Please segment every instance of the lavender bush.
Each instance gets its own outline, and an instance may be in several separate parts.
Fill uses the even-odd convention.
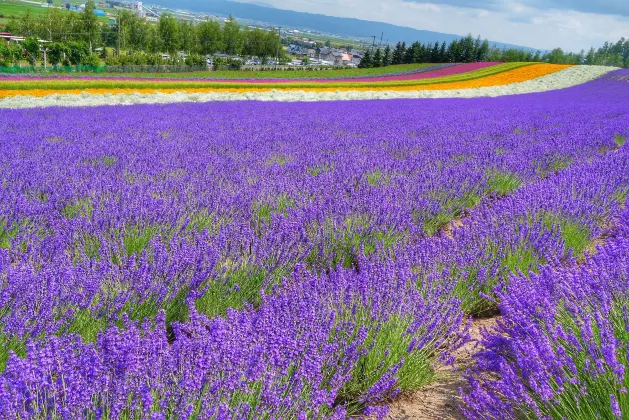
[[[517,418],[524,413],[530,417],[559,419],[620,418],[629,410],[626,370],[629,364],[627,349],[629,345],[628,291],[629,257],[629,213],[625,212],[618,227],[610,233],[613,237],[597,250],[596,254],[579,265],[557,270],[546,267],[539,274],[510,280],[511,284],[498,294],[501,301],[500,307],[503,317],[495,331],[487,331],[481,345],[487,349],[477,354],[477,366],[469,376],[471,388],[465,396],[466,412],[469,418]]]

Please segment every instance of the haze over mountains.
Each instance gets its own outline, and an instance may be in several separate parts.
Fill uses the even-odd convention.
[[[349,18],[344,18],[286,10],[269,7],[262,0],[255,4],[224,0],[152,0],[164,7],[183,9],[199,12],[204,12],[227,16],[231,14],[236,18],[259,21],[274,25],[313,30],[339,35],[369,38],[375,35],[379,41],[380,36],[384,31],[384,40],[388,39],[391,44],[401,40],[407,43],[418,41],[425,44],[444,41],[448,43],[467,34],[465,33],[456,35],[416,29],[379,22],[375,22]],[[490,40],[490,45],[495,45],[499,47],[516,48],[535,51],[535,49]]]

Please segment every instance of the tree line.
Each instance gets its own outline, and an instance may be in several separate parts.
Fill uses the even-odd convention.
[[[605,65],[629,68],[629,40],[622,38],[616,43],[607,42],[601,47],[597,49],[592,48],[588,51],[583,50],[579,53],[566,53],[559,47],[549,52],[545,52],[508,48],[499,48],[495,46],[490,46],[488,41],[470,36],[447,43],[423,44],[419,42],[408,45],[399,41],[395,47],[387,45],[383,48],[373,48],[365,52],[359,67],[363,68],[380,67],[398,64],[425,63],[447,63],[492,62],[545,62],[555,64],[574,64]]]
[[[223,23],[210,19],[197,23],[179,20],[169,14],[163,14],[156,23],[146,21],[132,11],[125,10],[120,13],[115,25],[101,24],[94,12],[94,1],[90,0],[82,12],[71,13],[52,8],[48,8],[48,17],[34,18],[29,11],[18,18],[10,18],[5,30],[17,35],[49,41],[45,47],[52,52],[50,64],[56,65],[58,56],[61,64],[92,64],[103,59],[109,64],[162,64],[166,61],[176,62],[185,61],[203,61],[201,57],[217,53],[259,58],[264,62],[270,57],[275,57],[278,53],[283,56],[283,50],[279,48],[280,38],[277,32],[242,26],[231,17]],[[29,54],[18,46],[0,48],[0,60],[6,64],[16,62],[22,57],[33,58],[36,54]],[[162,54],[170,54],[165,59]],[[119,46],[121,53],[116,54]]]

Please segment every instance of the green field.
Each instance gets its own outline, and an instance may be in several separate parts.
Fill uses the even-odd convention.
[[[436,64],[406,64],[383,67],[379,68],[361,69],[335,69],[313,70],[276,70],[256,71],[244,70],[222,71],[203,71],[179,73],[107,73],[109,72],[98,73],[99,76],[146,78],[175,78],[180,79],[201,78],[241,80],[246,79],[308,79],[345,77],[366,76],[375,76],[392,74],[411,71],[430,67]],[[58,73],[65,76],[72,77],[79,77],[92,73],[78,72],[71,73]]]
[[[0,19],[0,24],[6,24],[12,16],[13,17],[18,18],[24,15],[29,11],[33,18],[44,18],[48,16],[48,8],[39,6],[35,4],[18,1],[12,1],[0,0],[0,12],[4,17]],[[64,9],[56,9],[62,13],[78,13]],[[108,17],[97,17],[100,22],[108,22]],[[55,5],[59,6],[61,2],[56,2]],[[40,3],[44,5],[44,2]]]

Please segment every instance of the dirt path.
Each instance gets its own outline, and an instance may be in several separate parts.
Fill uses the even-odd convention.
[[[495,325],[498,318],[474,319],[470,333],[473,340],[455,353],[455,366],[457,370],[454,374],[451,367],[442,367],[438,372],[440,378],[433,384],[415,393],[401,396],[390,405],[390,412],[386,420],[460,420],[464,418],[458,407],[461,402],[458,389],[465,386],[465,381],[460,374],[471,365],[472,360],[471,355],[475,348],[476,342],[481,336],[481,330],[485,328],[489,329]]]

